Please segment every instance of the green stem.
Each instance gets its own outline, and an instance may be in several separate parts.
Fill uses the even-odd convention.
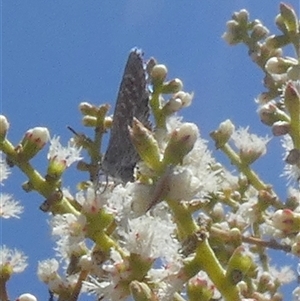
[[[156,126],[156,128],[165,129],[166,127],[166,119],[164,115],[162,112],[160,101],[160,96],[162,88],[162,84],[161,86],[155,87],[154,88],[151,99],[150,104],[154,118]]]
[[[177,201],[170,200],[166,200],[173,213],[175,218],[174,219],[178,227],[178,233],[180,240],[184,239],[188,237],[194,233],[197,232],[198,228],[197,224],[195,223],[189,210],[186,205]]]
[[[229,278],[225,276],[225,272],[214,253],[209,244],[207,239],[200,242],[196,250],[196,254],[193,260],[186,264],[185,268],[185,274],[190,278],[197,274],[200,270],[204,270],[217,288],[226,301],[240,301],[239,295],[239,291],[236,285],[230,282]]]
[[[239,170],[241,172],[246,176],[251,185],[259,191],[260,190],[269,190],[269,188],[257,175],[249,166],[242,163],[239,156],[236,153],[228,144],[225,144],[225,145],[221,147],[221,150],[228,156],[231,161]]]

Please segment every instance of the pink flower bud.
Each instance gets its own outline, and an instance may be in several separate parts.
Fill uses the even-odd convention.
[[[294,213],[292,210],[288,209],[284,209],[282,210],[277,210],[274,214],[272,218],[272,223],[275,228],[279,230],[280,230],[286,234],[295,233],[300,231],[300,214]]]

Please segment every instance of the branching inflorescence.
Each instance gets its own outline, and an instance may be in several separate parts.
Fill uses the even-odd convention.
[[[300,44],[299,21],[293,9],[285,4],[280,4],[280,11],[275,23],[282,34],[270,35],[268,29],[258,20],[250,21],[246,10],[235,13],[227,24],[227,31],[222,37],[231,45],[244,44],[248,47],[250,57],[265,73],[264,83],[267,90],[257,97],[258,113],[262,122],[272,128],[273,136],[283,136],[286,166],[284,172],[290,182],[287,200],[281,200],[272,185],[265,183],[251,167],[252,163],[264,155],[269,138],[262,138],[250,133],[248,128],[236,128],[230,120],[224,121],[211,135],[217,149],[222,151],[239,172],[232,173],[214,159],[195,124],[185,122],[174,114],[191,103],[193,95],[182,90],[182,82],[178,79],[166,81],[167,67],[152,60],[148,61],[147,69],[151,90],[149,103],[153,119],[152,129],[134,118],[129,130],[129,134],[141,160],[134,169],[134,181],[120,184],[110,179],[101,180],[101,143],[103,134],[111,127],[112,121],[107,115],[108,105],[96,106],[86,102],[79,105],[85,126],[94,129],[93,139],[77,133],[67,147],[62,147],[57,136],[51,139],[47,128],[35,128],[27,132],[18,146],[13,146],[7,136],[9,124],[5,116],[0,117],[0,149],[6,156],[6,163],[1,160],[1,183],[9,174],[9,167],[18,167],[29,179],[22,185],[26,192],[35,191],[45,197],[40,209],[53,214],[50,223],[53,235],[57,237],[56,246],[60,259],[48,259],[38,263],[38,278],[47,285],[51,295],[61,300],[78,300],[83,293],[95,294],[99,300],[125,300],[131,296],[134,300],[258,300],[284,300],[279,290],[282,285],[296,279],[289,267],[274,268],[270,263],[267,252],[270,248],[300,257],[300,199],[299,190],[292,187],[300,178]],[[25,270],[27,258],[21,252],[2,246],[0,253],[0,268],[1,300],[9,300],[6,284],[13,274]],[[78,170],[88,172],[90,180],[78,185],[78,193],[73,195],[62,187],[63,172],[78,160]],[[17,217],[22,211],[22,207],[9,196],[2,194],[0,211],[2,218]],[[47,175],[43,176],[34,168],[30,161],[50,141]],[[282,48],[291,44],[295,51],[295,58],[284,56]],[[25,293],[18,300],[34,300],[34,296]],[[89,162],[83,161],[81,150],[87,151]],[[297,287],[293,293],[295,300],[299,300],[300,291]]]

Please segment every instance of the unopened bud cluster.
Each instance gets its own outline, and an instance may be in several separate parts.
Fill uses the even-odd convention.
[[[269,35],[269,31],[259,20],[249,21],[249,14],[246,10],[242,10],[234,14],[231,21],[227,22],[227,31],[222,37],[231,45],[242,43],[246,44],[249,48],[249,52],[253,61],[266,73],[264,83],[268,91],[261,93],[257,100],[259,104],[258,113],[262,122],[267,125],[272,127],[272,132],[274,136],[279,136],[287,134],[294,136],[295,132],[294,128],[298,127],[298,117],[300,102],[299,92],[300,70],[299,58],[284,56],[282,48],[290,44],[297,48],[299,43],[299,22],[296,14],[293,8],[286,4],[280,3],[280,13],[276,17],[275,22],[281,33],[277,35]]]

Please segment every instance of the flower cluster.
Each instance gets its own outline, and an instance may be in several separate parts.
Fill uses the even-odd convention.
[[[37,271],[38,277],[59,300],[78,300],[83,293],[96,295],[99,300],[125,300],[131,297],[135,300],[225,300],[229,301],[250,300],[283,300],[280,289],[285,284],[292,282],[296,278],[292,268],[286,266],[274,267],[269,259],[268,249],[280,250],[297,258],[300,254],[300,193],[293,186],[289,187],[287,201],[281,200],[273,187],[262,180],[251,166],[267,152],[268,137],[260,137],[250,132],[249,127],[236,129],[231,120],[225,120],[211,135],[217,149],[223,152],[236,169],[233,173],[214,158],[196,124],[185,122],[177,116],[178,111],[192,104],[193,94],[185,92],[180,79],[167,80],[168,72],[167,67],[150,59],[146,69],[151,83],[149,104],[154,122],[152,129],[134,117],[128,129],[128,135],[140,158],[134,169],[132,182],[122,183],[107,177],[103,180],[100,173],[102,156],[99,150],[103,133],[112,126],[112,118],[106,117],[108,105],[96,106],[85,102],[80,104],[80,110],[83,115],[83,124],[96,132],[93,138],[76,133],[67,147],[63,147],[56,136],[51,139],[48,130],[40,127],[29,130],[15,148],[6,136],[10,124],[4,116],[0,116],[0,149],[7,157],[6,163],[0,159],[0,182],[9,176],[9,167],[16,166],[29,178],[22,189],[40,193],[45,199],[40,209],[51,214],[49,225],[56,240],[55,252],[58,257],[39,261]],[[280,3],[280,13],[276,18],[276,24],[283,34],[269,36],[269,30],[258,20],[250,21],[246,10],[235,13],[227,25],[227,31],[222,37],[231,45],[243,43],[248,47],[251,58],[265,73],[265,86],[268,90],[257,97],[258,113],[262,122],[271,127],[274,137],[283,136],[284,159],[286,165],[283,173],[293,185],[300,180],[300,84],[299,45],[300,35],[299,22],[293,8]],[[9,300],[6,284],[12,274],[22,272],[26,266],[26,257],[20,252],[3,246],[0,251],[0,268],[1,300]],[[90,180],[77,184],[78,192],[74,195],[61,185],[65,170],[73,163],[78,161],[78,170],[88,172]],[[24,209],[9,195],[1,194],[0,215],[4,218],[17,217]],[[51,144],[48,154],[47,174],[43,176],[31,164],[30,159],[37,155],[49,140]],[[282,47],[290,44],[295,47],[297,58],[284,57]],[[27,293],[20,296],[17,300],[36,300],[34,296]],[[299,287],[293,291],[293,300],[299,300]],[[88,159],[81,154],[83,150],[87,151]]]
[[[5,288],[5,285],[12,275],[16,273],[20,273],[24,271],[27,265],[27,258],[22,251],[19,251],[15,249],[11,249],[4,245],[1,245],[0,250],[0,284],[1,288],[0,293],[0,300],[8,300],[8,293]],[[18,201],[14,200],[13,196],[5,193],[1,191],[0,196],[0,217],[6,219],[13,218],[19,218],[19,215],[23,212],[23,208]],[[3,181],[9,177],[10,171],[8,166],[3,158],[2,153],[0,153],[0,185],[3,185]],[[2,122],[8,124],[5,118],[1,117]]]

